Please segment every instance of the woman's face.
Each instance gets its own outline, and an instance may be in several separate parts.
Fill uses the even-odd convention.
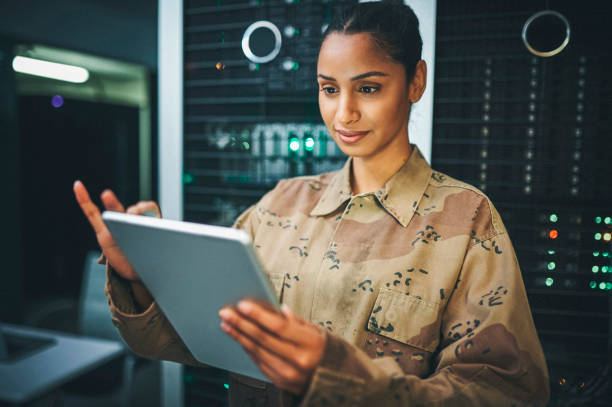
[[[407,127],[411,103],[411,87],[407,86],[407,80],[404,66],[396,62],[376,45],[368,33],[348,34],[332,33],[323,42],[319,55],[317,68],[319,89],[319,104],[322,117],[331,135],[342,151],[350,156],[366,159],[392,157],[398,148],[410,151],[407,131]]]

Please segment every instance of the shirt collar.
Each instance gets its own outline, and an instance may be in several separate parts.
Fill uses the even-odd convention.
[[[402,225],[406,228],[417,208],[431,177],[432,169],[423,157],[416,145],[412,145],[413,150],[408,160],[387,182],[382,188],[369,194],[373,194],[384,209]],[[327,215],[335,211],[342,205],[351,198],[350,175],[352,158],[349,158],[344,165],[332,178],[329,185],[314,208],[310,211],[310,216],[320,216]]]

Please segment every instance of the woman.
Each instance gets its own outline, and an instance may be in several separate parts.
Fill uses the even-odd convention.
[[[350,158],[340,172],[284,180],[238,219],[235,226],[248,231],[279,299],[284,305],[280,316],[248,301],[220,310],[221,328],[242,345],[274,386],[233,375],[230,396],[231,405],[373,405],[545,405],[548,399],[548,372],[532,320],[521,276],[511,243],[499,215],[485,195],[473,187],[432,170],[408,138],[407,127],[411,105],[419,100],[426,85],[426,65],[420,58],[422,45],[416,17],[407,5],[386,3],[361,3],[332,23],[325,32],[318,60],[319,103],[323,120],[337,144]],[[114,243],[82,184],[77,181],[74,193],[96,232],[109,265],[107,291],[114,323],[134,351],[148,357],[197,364]],[[108,210],[124,211],[122,206],[109,190],[101,195]],[[130,214],[159,208],[148,201],[127,209]]]

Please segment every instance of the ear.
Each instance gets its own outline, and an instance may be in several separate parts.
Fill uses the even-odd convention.
[[[424,92],[426,87],[427,77],[427,68],[425,60],[419,60],[417,63],[414,76],[409,86],[409,99],[411,103],[416,103],[421,97]]]

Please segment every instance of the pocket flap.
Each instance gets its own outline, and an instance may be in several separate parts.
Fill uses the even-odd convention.
[[[368,322],[367,329],[372,332],[418,348],[432,352],[438,347],[440,334],[439,328],[440,322],[438,318],[440,306],[438,303],[431,303],[417,297],[382,287],[379,292]]]

